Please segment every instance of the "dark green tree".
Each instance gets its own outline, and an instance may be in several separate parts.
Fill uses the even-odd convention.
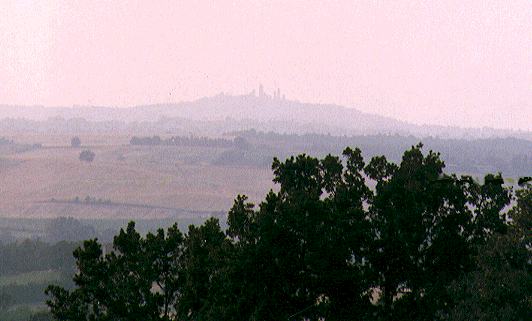
[[[379,300],[379,318],[385,320],[431,320],[437,309],[448,304],[446,285],[455,280],[463,273],[472,269],[475,245],[484,240],[487,234],[503,229],[505,218],[499,213],[510,201],[509,191],[502,187],[498,176],[487,176],[485,185],[479,185],[468,177],[459,178],[454,175],[443,174],[444,164],[437,153],[429,152],[425,157],[422,153],[422,145],[420,144],[404,153],[403,158],[399,166],[390,163],[383,157],[374,157],[365,169],[365,173],[377,182],[375,193],[370,202],[369,212],[374,233],[373,246],[368,258],[375,276],[373,288],[375,295]]]
[[[529,185],[517,191],[516,205],[507,213],[512,220],[507,231],[495,233],[489,237],[486,243],[480,246],[475,260],[477,268],[463,276],[449,287],[449,291],[454,301],[451,309],[441,311],[441,318],[447,320],[478,320],[482,321],[495,320],[507,321],[514,320],[529,320],[532,316],[532,258],[531,254],[532,226],[532,189]]]
[[[228,228],[223,232],[217,219],[210,219],[200,226],[191,226],[184,237],[175,226],[143,237],[136,232],[132,222],[114,238],[112,252],[105,254],[97,240],[86,241],[74,254],[78,271],[73,279],[77,287],[71,292],[57,286],[48,288],[50,312],[59,320],[233,320],[251,321],[296,320],[432,320],[458,317],[465,309],[453,297],[473,298],[472,287],[463,280],[489,284],[492,292],[471,303],[496,305],[509,297],[493,291],[506,291],[488,278],[492,275],[511,277],[510,281],[501,285],[526,293],[530,291],[528,270],[530,262],[530,195],[519,191],[518,204],[506,217],[504,209],[510,202],[511,191],[504,186],[501,175],[487,175],[481,185],[470,177],[446,174],[439,154],[431,152],[423,154],[421,143],[406,151],[398,166],[383,157],[375,157],[366,165],[359,149],[345,148],[342,158],[329,155],[319,159],[304,154],[281,161],[275,158],[272,165],[277,191],[271,190],[258,206],[249,202],[246,196],[238,196],[228,214]],[[531,302],[528,297],[516,306]]]
[[[346,149],[344,153],[346,164],[345,168],[339,157],[328,156],[321,160],[304,155],[289,158],[284,162],[273,159],[274,182],[280,185],[279,193],[270,192],[257,210],[240,195],[228,215],[228,234],[235,244],[238,275],[245,287],[240,288],[237,297],[237,310],[242,320],[317,320],[324,317],[328,320],[338,320],[357,319],[370,310],[370,300],[365,290],[368,286],[365,276],[364,258],[368,249],[365,243],[370,234],[369,223],[362,206],[371,193],[364,183],[362,172],[364,164],[359,150]]]
[[[149,233],[144,239],[135,231],[134,223],[130,223],[126,230],[122,230],[113,240],[113,251],[104,255],[101,245],[95,240],[85,241],[83,245],[74,252],[78,271],[74,277],[74,281],[77,287],[71,292],[57,286],[50,286],[46,291],[51,297],[47,302],[54,317],[60,320],[171,320],[179,292],[179,264],[182,253],[183,237],[175,224],[165,233],[162,229],[153,234]]]
[[[225,287],[229,280],[224,272],[230,261],[230,243],[221,229],[217,219],[211,218],[202,225],[198,227],[191,225],[184,241],[184,250],[181,261],[182,269],[180,273],[181,282],[180,287],[181,292],[180,299],[176,304],[178,320],[234,320],[235,316],[228,313],[228,306],[234,302],[225,300],[229,293]]]

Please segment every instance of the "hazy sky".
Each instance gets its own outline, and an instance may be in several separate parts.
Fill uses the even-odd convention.
[[[531,0],[479,1],[310,1],[251,1],[54,1],[0,0],[0,104],[85,105],[90,104],[119,106],[189,100],[222,92],[238,94],[249,92],[262,82],[268,92],[279,86],[286,97],[311,102],[335,103],[418,123],[524,128],[532,130],[532,4]]]

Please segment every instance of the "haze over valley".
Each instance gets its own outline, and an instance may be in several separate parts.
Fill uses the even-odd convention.
[[[532,89],[532,10],[530,0],[404,1],[368,0],[184,0],[176,1],[0,0],[0,321],[235,321],[343,321],[347,320],[415,321],[529,320],[532,309]]]
[[[5,132],[21,130],[40,131],[52,130],[71,133],[87,131],[122,131],[127,132],[166,131],[174,133],[190,133],[198,135],[221,135],[227,132],[252,129],[291,134],[307,134],[312,133],[337,135],[363,135],[386,134],[407,136],[412,135],[419,138],[430,137],[474,139],[472,138],[514,137],[532,140],[532,132],[525,130],[482,128],[463,128],[458,126],[424,125],[417,125],[387,117],[365,113],[353,108],[329,104],[315,104],[286,99],[277,88],[272,94],[265,93],[261,84],[258,95],[254,90],[246,95],[235,96],[223,94],[175,104],[162,104],[121,108],[99,106],[67,107],[19,106],[0,106],[0,131]]]
[[[102,107],[76,107],[2,106],[0,111],[0,174],[3,193],[0,197],[0,215],[4,217],[43,218],[70,216],[78,218],[121,219],[134,218],[157,219],[174,217],[203,219],[211,215],[218,215],[230,207],[235,195],[246,194],[258,202],[274,186],[271,180],[270,164],[274,157],[284,158],[299,153],[315,155],[338,154],[347,146],[361,147],[367,158],[383,154],[393,161],[399,161],[403,150],[422,141],[426,148],[441,152],[448,171],[474,175],[479,178],[489,172],[501,172],[512,181],[530,172],[532,158],[532,133],[527,131],[430,126],[420,126],[335,105],[312,104],[286,99],[278,89],[269,95],[261,86],[258,91],[239,96],[219,95],[190,102],[124,108]],[[83,149],[89,149],[97,155],[90,163],[79,161],[78,156]],[[72,137],[80,137],[81,146],[71,147]],[[83,202],[88,197],[102,202]],[[172,137],[181,138],[177,141],[169,141]]]

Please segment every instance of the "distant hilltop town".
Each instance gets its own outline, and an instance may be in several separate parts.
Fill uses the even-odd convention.
[[[273,96],[270,95],[265,92],[262,84],[259,85],[258,93],[258,97],[261,98],[268,98],[276,100],[286,100],[286,98],[284,94],[281,95],[281,91],[280,88],[278,88],[273,92]],[[251,96],[257,96],[256,93],[255,89],[254,89],[248,94]]]

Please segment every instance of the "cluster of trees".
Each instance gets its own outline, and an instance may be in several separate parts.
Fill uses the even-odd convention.
[[[112,204],[112,201],[109,199],[105,199],[94,197],[90,197],[92,196],[88,195],[84,198],[83,199],[78,196],[74,197],[71,201],[71,202],[78,203],[83,202],[89,204]],[[51,202],[56,202],[59,201],[52,197]]]
[[[70,242],[59,242],[54,244],[50,244],[39,240],[32,240],[28,239],[23,241],[4,244],[0,242],[0,276],[24,273],[33,271],[56,270],[69,274],[73,272],[75,267],[72,252],[78,245]]]
[[[211,160],[211,164],[215,165],[230,166],[255,166],[266,167],[270,165],[272,160],[272,153],[268,153],[267,151],[257,148],[250,148],[248,149],[229,149],[224,151],[218,155],[215,159]]]
[[[26,144],[22,143],[18,143],[11,139],[4,137],[0,137],[0,146],[2,150],[2,152],[12,152],[19,153],[28,151],[36,149],[42,148],[42,144],[40,143]]]
[[[148,137],[137,137],[135,136],[131,138],[130,143],[132,145],[157,145],[180,146],[191,146],[208,147],[231,148],[235,147],[238,148],[248,148],[248,144],[242,137],[238,137],[233,140],[219,138],[197,137],[191,136],[187,137],[181,136],[174,136],[167,139],[162,139],[158,136]]]
[[[527,320],[532,307],[530,266],[532,190],[527,182],[518,193],[514,207],[506,212],[513,196],[512,190],[503,186],[501,175],[487,175],[482,184],[467,176],[448,175],[443,173],[444,164],[437,153],[422,154],[422,145],[417,145],[404,153],[400,164],[393,164],[381,155],[365,162],[359,149],[345,149],[342,158],[329,155],[321,159],[303,155],[273,162],[274,182],[279,184],[278,192],[270,191],[258,208],[244,196],[238,196],[228,214],[228,228],[223,231],[215,218],[198,227],[192,225],[184,235],[175,225],[141,237],[132,222],[114,238],[112,251],[106,254],[97,240],[88,240],[74,252],[77,268],[74,280],[76,286],[72,291],[53,285],[47,289],[50,311],[57,320],[425,320]]]
[[[512,138],[458,139],[448,139],[433,137],[423,138],[424,143],[429,149],[440,151],[446,160],[447,170],[454,172],[471,173],[501,172],[507,176],[517,176],[530,175],[530,165],[532,161],[532,141],[524,139]],[[254,130],[234,132],[231,135],[238,135],[257,145],[261,145],[261,151],[271,147],[270,155],[289,155],[302,152],[323,155],[330,153],[340,153],[345,146],[360,146],[365,156],[384,155],[389,159],[399,161],[405,149],[417,142],[419,138],[413,136],[395,135],[336,136],[319,134],[281,134],[273,132],[259,132]]]
[[[80,244],[78,243],[60,242],[53,245],[36,240],[25,240],[25,241],[6,244],[0,243],[0,319],[5,320],[11,320],[5,314],[14,307],[26,304],[42,304],[46,299],[44,291],[49,284],[49,280],[33,280],[25,275],[35,273],[50,273],[54,270],[58,275],[56,283],[68,288],[73,286],[72,281],[70,279],[75,270],[75,261],[71,254],[74,249]],[[11,281],[7,281],[3,278],[14,279]]]
[[[84,224],[82,222],[71,217],[59,217],[50,220],[46,225],[44,231],[44,240],[50,243],[55,243],[63,241],[80,241],[92,238],[98,235],[98,234],[94,227],[90,225]]]

